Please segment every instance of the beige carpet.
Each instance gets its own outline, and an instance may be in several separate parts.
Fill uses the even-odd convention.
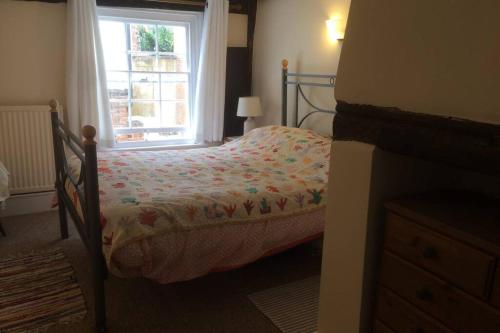
[[[227,333],[231,332],[246,333],[280,333],[279,329],[252,305],[246,295],[309,277],[320,273],[321,258],[317,250],[310,246],[301,246],[281,254],[230,272],[213,274],[191,281],[166,285],[162,285],[143,279],[120,279],[112,276],[108,279],[106,289],[109,328],[109,332],[175,332],[189,333],[200,332]],[[90,287],[89,260],[85,249],[74,227],[70,228],[71,238],[61,242],[59,235],[57,213],[51,212],[37,215],[3,218],[3,224],[7,234],[6,238],[0,236],[0,256],[33,250],[58,247],[62,248],[74,268],[89,308],[92,308],[92,291]],[[91,332],[91,310],[87,318],[79,324],[57,326],[48,332]]]

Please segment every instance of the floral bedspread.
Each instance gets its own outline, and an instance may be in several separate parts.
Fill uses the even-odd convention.
[[[268,220],[320,209],[325,206],[331,140],[307,130],[275,126],[256,129],[239,139],[218,147],[185,150],[105,152],[98,155],[101,214],[101,223],[103,230],[103,249],[109,268],[114,272],[111,259],[114,251],[132,242],[141,240],[166,232],[177,232],[215,226],[230,223],[249,223],[263,219]]]

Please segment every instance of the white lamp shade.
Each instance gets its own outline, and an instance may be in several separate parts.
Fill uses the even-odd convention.
[[[237,116],[242,117],[255,117],[262,116],[262,111],[261,107],[260,98],[258,97],[240,97],[239,99],[237,112]]]

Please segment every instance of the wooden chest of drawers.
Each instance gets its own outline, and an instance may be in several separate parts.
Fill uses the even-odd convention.
[[[386,204],[387,213],[384,242],[381,255],[375,316],[374,332],[409,333],[500,333],[500,202],[471,194],[442,192],[422,195],[390,202]]]

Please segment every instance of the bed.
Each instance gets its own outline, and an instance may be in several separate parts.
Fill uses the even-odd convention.
[[[96,152],[95,128],[87,126],[82,129],[83,142],[68,130],[58,118],[56,102],[51,102],[54,145],[56,161],[56,182],[62,238],[68,238],[67,211],[70,214],[91,257],[95,303],[94,309],[96,329],[103,332],[106,328],[104,281],[108,273],[121,277],[144,277],[163,283],[193,279],[211,272],[233,269],[316,238],[323,233],[331,139],[298,127],[298,102],[295,107],[295,127],[287,127],[287,87],[292,84],[313,109],[304,118],[315,112],[334,112],[317,108],[307,100],[302,90],[304,85],[334,87],[333,76],[289,73],[285,60],[283,66],[283,107],[282,126],[270,126],[256,129],[241,138],[217,147],[169,151],[130,151]],[[299,82],[301,76],[328,79],[328,83]]]

